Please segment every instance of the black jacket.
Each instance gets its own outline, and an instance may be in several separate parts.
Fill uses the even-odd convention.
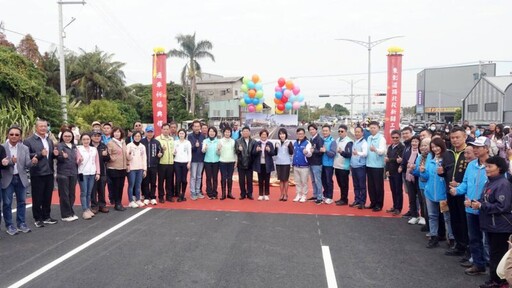
[[[397,162],[397,158],[403,156],[404,146],[402,143],[398,143],[393,149],[393,145],[389,145],[387,151],[386,157],[388,158],[388,162],[386,162],[385,169],[390,175],[394,175],[398,174],[398,168],[400,167],[401,163],[400,164]]]
[[[59,154],[57,157],[57,174],[64,176],[77,176],[78,172],[77,155],[77,148],[73,143],[70,149],[64,142],[60,142],[57,147]],[[64,159],[64,153],[66,153],[68,157]]]
[[[265,168],[267,173],[269,173],[274,170],[274,165],[273,158],[276,154],[276,150],[274,148],[274,144],[267,140],[266,147],[270,147],[270,152],[264,151],[265,155]],[[261,158],[261,153],[263,153],[263,151],[256,151],[257,147],[261,147],[261,141],[257,141],[255,145],[253,147],[253,155],[254,159],[252,167],[253,167],[253,171],[255,171],[259,173],[261,172],[261,167],[262,165],[260,160]]]
[[[145,146],[146,150],[147,162],[147,167],[150,168],[155,168],[158,166],[160,159],[158,156],[158,153],[162,152],[162,147],[160,141],[159,141],[154,138],[150,140],[147,139],[149,138],[145,138],[141,140],[141,143]]]
[[[238,160],[237,165],[239,168],[248,169],[252,169],[252,166],[254,157],[252,153],[254,146],[257,142],[251,138],[249,138],[249,140],[248,145],[246,142],[244,138],[240,138],[235,141],[235,147],[234,147]],[[243,147],[242,148],[243,151],[240,151],[239,147]]]
[[[30,158],[36,157],[38,159],[38,163],[32,166],[29,173],[33,176],[40,176],[53,175],[54,171],[54,158],[55,158],[53,154],[54,146],[53,142],[48,138],[47,139],[49,148],[47,157],[42,156],[41,153],[44,147],[43,143],[39,136],[33,135],[25,140],[24,144],[29,148]]]
[[[318,134],[310,139],[309,140],[313,149],[313,151],[312,156],[308,158],[308,161],[309,165],[315,166],[322,165],[322,160],[323,152],[320,152],[320,150],[323,146],[324,145],[324,141],[321,136]]]
[[[98,146],[96,148],[98,151],[99,158],[100,172],[100,176],[106,176],[106,162],[107,164],[110,160],[110,156],[108,153],[108,149],[106,145],[104,143],[100,142]],[[102,155],[103,151],[107,151],[107,155],[105,156]]]
[[[480,209],[479,219],[480,221],[480,227],[482,231],[497,233],[512,233],[512,216],[511,212],[512,206],[511,204],[512,200],[512,185],[504,175],[500,175],[493,178],[488,177],[488,181],[485,186],[480,201],[482,205]]]

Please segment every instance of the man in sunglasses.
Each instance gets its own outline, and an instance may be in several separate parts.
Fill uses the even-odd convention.
[[[348,205],[349,176],[350,172],[350,163],[352,152],[353,140],[347,135],[348,127],[343,124],[339,126],[338,131],[339,138],[336,140],[337,146],[336,155],[334,159],[334,172],[338,185],[340,188],[340,199],[336,201],[336,205],[341,206]],[[353,207],[357,205],[357,201],[355,201],[349,206]]]
[[[401,135],[399,130],[392,130],[391,133],[392,144],[388,146],[385,161],[386,164],[385,169],[386,176],[388,177],[393,199],[393,207],[385,211],[391,213],[395,216],[400,215],[401,211],[403,207],[403,184],[402,173],[398,171],[402,161],[402,157],[404,150],[404,145],[400,141]]]
[[[28,177],[26,172],[32,165],[28,147],[21,142],[22,129],[17,126],[11,126],[8,130],[8,141],[1,146],[5,151],[5,157],[0,156],[2,169],[1,170],[1,197],[3,200],[3,216],[6,228],[6,232],[10,235],[14,235],[20,232],[27,233],[32,230],[28,227],[25,220],[26,204],[26,188],[29,184]],[[16,218],[16,226],[14,226],[12,219],[12,212],[11,210],[14,193],[16,196],[17,207]]]

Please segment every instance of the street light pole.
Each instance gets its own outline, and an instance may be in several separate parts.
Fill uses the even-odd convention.
[[[368,36],[368,42],[358,40],[350,39],[336,39],[334,40],[347,41],[352,42],[367,48],[368,52],[368,96],[367,94],[368,100],[368,105],[367,116],[369,116],[371,111],[371,52],[372,48],[381,43],[391,39],[403,37],[404,36],[395,36],[382,39],[373,41],[372,43],[371,38],[371,36]]]
[[[64,40],[65,36],[63,22],[63,18],[62,5],[69,4],[80,4],[85,5],[86,1],[64,1],[58,0],[59,16],[59,46],[60,78],[60,88],[61,102],[61,106],[63,117],[64,122],[68,121],[67,105],[66,84],[66,75],[64,45]]]

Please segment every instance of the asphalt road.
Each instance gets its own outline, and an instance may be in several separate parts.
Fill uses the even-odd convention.
[[[473,287],[485,281],[487,276],[466,277],[456,258],[443,255],[444,249],[425,249],[426,238],[417,225],[407,225],[405,219],[389,218],[247,213],[152,209],[145,212],[139,208],[99,215],[89,221],[82,220],[34,229],[33,233],[9,236],[2,231],[0,242],[0,286],[8,287],[88,241],[90,245],[58,263],[28,281],[24,287],[334,287],[328,285],[321,246],[329,246],[337,287]],[[144,213],[120,228],[118,224],[137,213]],[[119,228],[102,238],[93,239],[115,226]],[[57,214],[58,207],[54,207],[53,214]],[[27,220],[32,218],[28,210]]]

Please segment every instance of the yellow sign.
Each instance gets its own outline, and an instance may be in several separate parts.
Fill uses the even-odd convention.
[[[439,113],[437,112],[446,113],[453,113],[458,109],[460,109],[460,107],[425,107],[425,113]]]

